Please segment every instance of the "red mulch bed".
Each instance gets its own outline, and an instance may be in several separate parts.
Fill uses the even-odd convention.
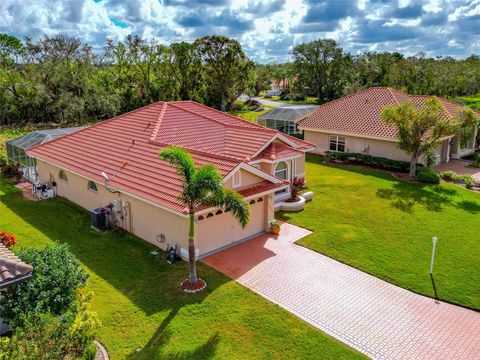
[[[297,201],[301,200],[297,197],[296,199],[289,198],[283,202],[290,203],[299,202]]]
[[[206,286],[206,282],[202,279],[198,279],[196,283],[192,284],[190,283],[188,279],[185,279],[181,284],[181,288],[186,292],[194,293],[203,290]]]

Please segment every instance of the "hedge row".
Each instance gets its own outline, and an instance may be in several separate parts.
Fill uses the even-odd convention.
[[[410,163],[406,161],[402,161],[394,160],[386,158],[367,155],[359,153],[340,152],[326,151],[327,159],[343,161],[352,160],[363,163],[363,164],[389,170],[408,171],[410,167]]]

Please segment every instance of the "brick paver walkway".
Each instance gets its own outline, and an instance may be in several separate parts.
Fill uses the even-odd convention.
[[[300,238],[308,235],[308,231],[289,224],[282,224],[281,236],[277,239],[267,234],[212,255],[202,261],[220,271],[323,331],[375,359],[480,359],[480,313],[415,294],[293,243]]]

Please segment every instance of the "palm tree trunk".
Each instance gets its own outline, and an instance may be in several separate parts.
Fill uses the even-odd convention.
[[[197,281],[196,264],[195,250],[194,229],[194,213],[190,211],[189,224],[189,242],[188,246],[189,258],[189,283],[194,285]]]

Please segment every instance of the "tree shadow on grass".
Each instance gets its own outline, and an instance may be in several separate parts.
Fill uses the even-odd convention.
[[[186,305],[202,302],[206,297],[218,287],[231,280],[206,266],[199,263],[199,275],[207,280],[208,285],[206,290],[196,294],[186,294],[180,288],[180,282],[187,277],[187,265],[182,261],[170,266],[161,256],[154,257],[149,253],[156,247],[130,234],[125,234],[121,236],[96,232],[90,228],[90,215],[86,210],[63,198],[57,198],[35,202],[22,199],[20,192],[10,191],[0,197],[0,201],[4,204],[15,214],[31,226],[53,241],[68,244],[70,250],[88,270],[104,280],[148,315],[167,310],[178,309]],[[20,246],[41,246],[32,237],[25,239],[19,239]],[[96,292],[96,297],[102,297],[101,291],[97,287]],[[33,237],[36,232],[31,232]]]
[[[145,360],[165,358],[176,360],[191,359],[208,359],[213,358],[216,352],[216,348],[219,342],[219,338],[218,334],[212,335],[205,343],[193,350],[189,351],[180,351],[171,353],[167,355],[161,354],[159,350],[163,347],[167,345],[173,333],[167,329],[168,326],[171,321],[176,316],[178,309],[172,309],[168,316],[163,320],[161,324],[147,343],[142,349],[136,350],[127,355],[126,359],[131,360]]]
[[[454,203],[452,197],[458,192],[454,189],[451,189],[436,185],[413,184],[401,182],[397,182],[390,188],[382,188],[377,190],[376,196],[382,199],[390,200],[393,207],[402,211],[409,213],[413,213],[415,204],[425,207],[428,211],[435,212],[441,212],[445,206],[455,206],[473,211],[476,211],[479,205],[472,201],[458,203]]]

